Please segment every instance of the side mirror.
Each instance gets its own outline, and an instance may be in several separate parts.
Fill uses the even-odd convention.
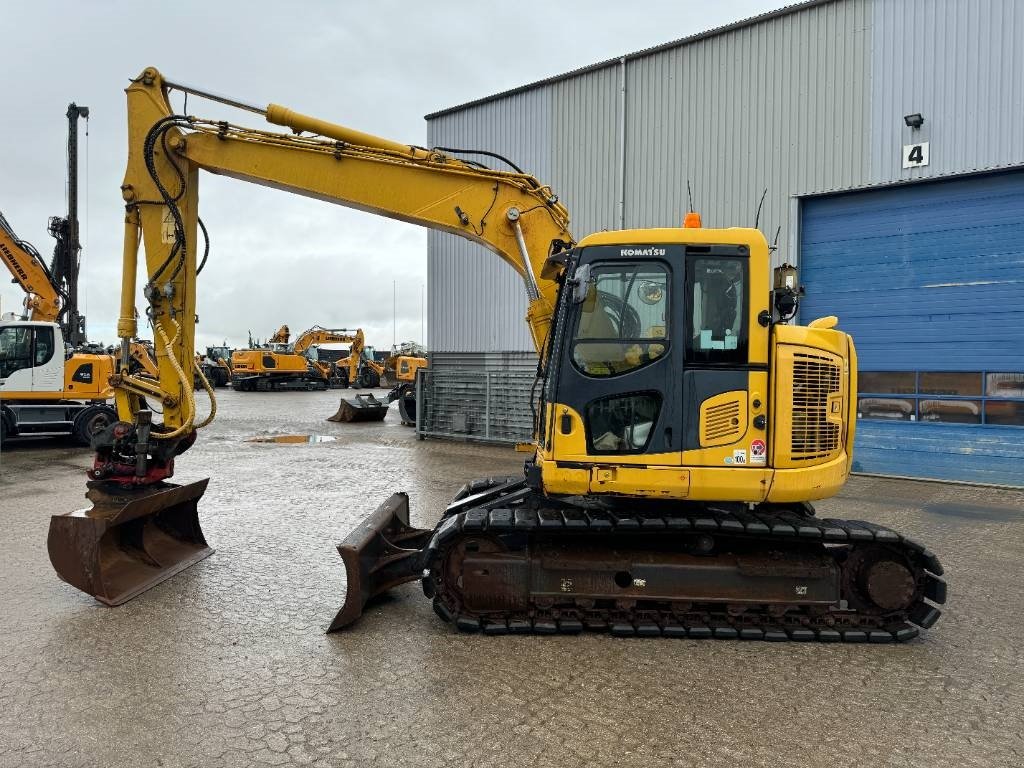
[[[574,304],[580,304],[584,302],[588,295],[590,287],[593,282],[593,278],[591,278],[591,266],[588,264],[578,266],[571,281],[573,293],[572,298]]]

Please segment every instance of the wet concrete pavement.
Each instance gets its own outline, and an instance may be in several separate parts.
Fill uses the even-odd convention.
[[[518,472],[523,457],[509,449],[417,440],[392,411],[384,424],[330,424],[340,393],[241,393],[221,392],[219,417],[178,464],[177,482],[213,478],[200,507],[202,525],[217,554],[118,609],[105,608],[56,579],[47,559],[45,545],[49,514],[83,507],[88,452],[54,440],[6,444],[0,457],[0,768],[11,766],[449,766],[775,765],[1014,766],[1024,764],[1024,567],[1024,493],[854,477],[839,498],[818,504],[820,514],[867,519],[893,527],[931,545],[947,569],[951,599],[938,626],[905,646],[742,643],[737,641],[625,640],[596,634],[577,637],[489,637],[459,634],[437,620],[415,584],[402,587],[347,632],[323,634],[344,596],[343,570],[334,545],[395,489],[410,492],[414,524],[431,525],[462,482],[470,477]],[[336,441],[298,445],[246,442],[252,436],[290,433],[332,435]]]

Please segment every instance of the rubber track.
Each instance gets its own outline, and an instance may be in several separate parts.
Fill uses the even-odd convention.
[[[919,635],[918,627],[926,629],[935,624],[942,612],[927,601],[942,604],[946,601],[946,584],[940,577],[944,571],[936,555],[919,543],[888,528],[865,521],[825,519],[789,512],[729,511],[707,508],[696,514],[625,514],[576,508],[543,507],[536,510],[521,505],[531,494],[522,481],[514,478],[489,478],[468,484],[457,495],[425,551],[424,565],[431,573],[423,579],[424,592],[434,599],[434,611],[444,620],[455,624],[461,631],[491,634],[574,634],[584,631],[607,631],[616,636],[683,637],[694,639],[725,639],[870,643],[905,642]],[[746,612],[737,620],[722,615],[720,621],[707,622],[688,616],[681,619],[670,612],[640,609],[624,617],[621,611],[593,611],[581,618],[546,617],[540,609],[534,609],[532,619],[512,614],[501,620],[454,614],[435,592],[440,588],[439,568],[445,553],[461,534],[500,534],[540,532],[546,534],[608,534],[618,531],[632,534],[678,532],[724,534],[731,538],[786,542],[798,540],[851,545],[879,544],[902,549],[910,562],[919,568],[920,597],[902,619],[882,626],[879,617],[867,615],[861,624],[851,623],[846,613],[838,626],[814,626],[804,613],[778,618]]]

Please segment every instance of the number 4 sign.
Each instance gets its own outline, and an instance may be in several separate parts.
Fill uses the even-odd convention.
[[[903,145],[902,160],[902,167],[905,169],[926,166],[929,164],[929,142],[919,143],[920,144]]]

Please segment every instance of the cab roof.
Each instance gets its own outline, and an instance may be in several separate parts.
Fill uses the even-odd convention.
[[[577,247],[603,245],[652,244],[686,245],[690,244],[705,245],[715,244],[732,245],[748,245],[752,252],[759,250],[767,252],[768,244],[762,232],[758,229],[736,227],[728,228],[678,227],[669,228],[651,228],[616,230],[596,232],[583,238],[577,243]]]

